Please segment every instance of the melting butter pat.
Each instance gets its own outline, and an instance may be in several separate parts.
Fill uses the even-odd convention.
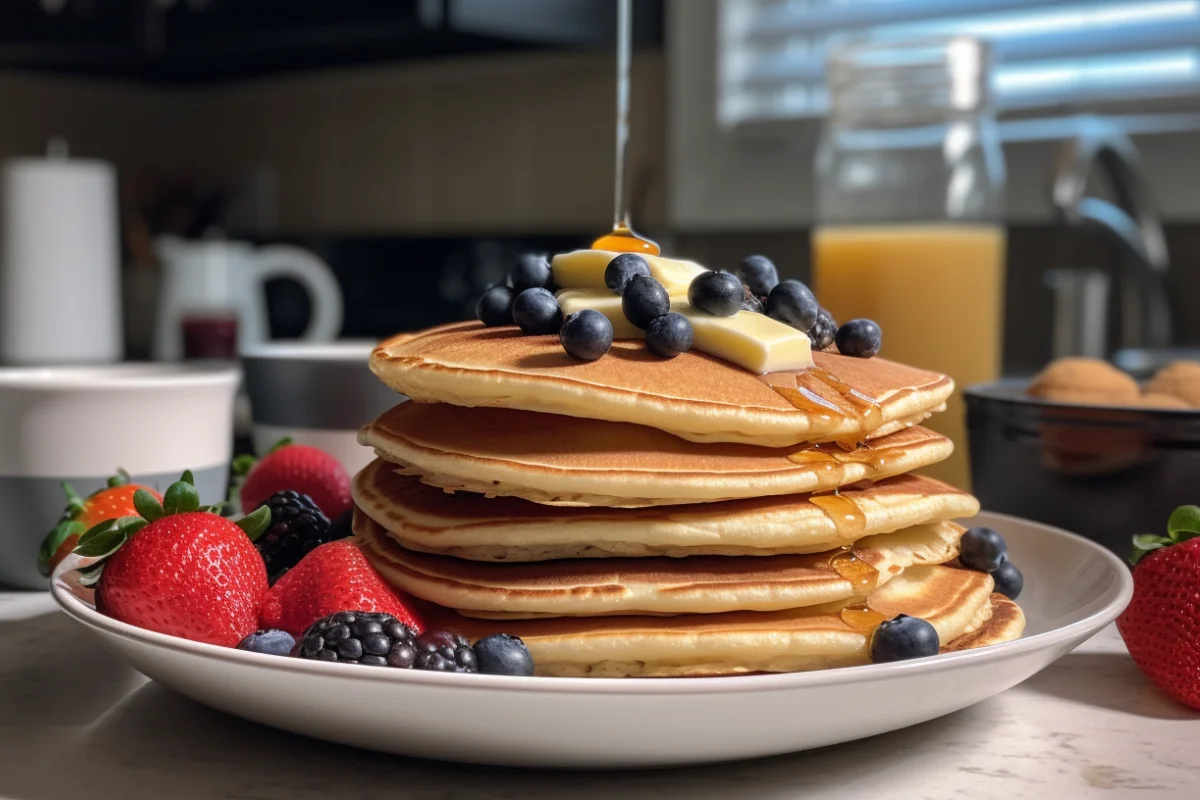
[[[805,333],[764,315],[748,311],[738,311],[733,317],[719,317],[693,307],[685,300],[672,300],[672,310],[683,314],[692,324],[694,336],[694,349],[725,360],[758,374],[805,369],[814,366],[809,338]]]
[[[622,298],[605,287],[604,289],[571,289],[559,291],[556,295],[564,317],[584,309],[592,309],[604,314],[611,322],[615,338],[643,338],[644,333],[630,322],[625,316],[622,309]]]
[[[685,298],[675,297],[670,308],[690,319],[693,329],[695,349],[759,374],[805,369],[814,365],[809,338],[806,334],[778,321],[754,312],[742,311],[731,317],[718,317],[692,307]],[[641,338],[645,335],[624,316],[620,298],[607,289],[574,289],[559,291],[557,297],[564,316],[588,308],[605,315],[613,325],[614,338]]]
[[[621,253],[613,251],[599,250],[578,250],[554,256],[551,262],[554,284],[561,289],[607,289],[604,280],[604,273],[610,261]],[[652,276],[661,282],[671,296],[686,296],[689,285],[698,274],[707,271],[703,266],[691,261],[666,258],[642,254],[647,262]]]

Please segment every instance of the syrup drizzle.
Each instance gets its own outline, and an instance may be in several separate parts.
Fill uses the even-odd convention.
[[[840,612],[840,616],[843,622],[852,628],[869,636],[877,626],[888,619],[885,615],[871,609],[864,603],[856,603],[845,607]]]
[[[765,382],[791,405],[810,416],[813,422],[813,432],[819,435],[835,431],[845,420],[854,420],[857,424],[850,440],[836,440],[846,451],[857,448],[863,435],[879,427],[883,422],[883,413],[879,401],[852,387],[828,371],[818,367],[812,367],[800,372],[764,376]],[[836,396],[838,400],[831,399],[830,395]]]
[[[598,238],[591,245],[592,249],[620,252],[635,252],[640,254],[659,255],[661,251],[657,243],[636,233],[629,227],[627,222],[623,221],[616,224],[613,231]]]
[[[850,583],[854,594],[861,597],[866,597],[878,586],[880,574],[875,568],[858,558],[852,550],[838,550],[829,559],[828,564],[841,577]]]
[[[812,503],[820,508],[830,519],[833,523],[840,539],[847,541],[852,541],[862,537],[866,527],[866,516],[854,501],[834,491],[832,494],[814,495],[809,498]]]

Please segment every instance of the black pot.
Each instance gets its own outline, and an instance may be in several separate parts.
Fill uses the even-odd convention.
[[[1129,554],[1131,536],[1140,532],[1163,533],[1170,513],[1181,504],[1200,504],[1200,412],[1189,410],[1092,406],[1057,403],[1025,396],[1026,380],[1014,380],[970,387],[965,392],[973,490],[985,510],[1007,513],[1060,527],[1099,542],[1124,558]]]

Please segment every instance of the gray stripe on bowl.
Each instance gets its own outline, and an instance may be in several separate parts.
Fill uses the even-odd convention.
[[[5,521],[0,530],[0,584],[8,588],[33,589],[47,589],[48,581],[37,571],[37,553],[43,539],[61,517],[66,501],[61,484],[65,480],[83,497],[105,486],[108,476],[97,477],[33,478],[0,475],[0,518]],[[193,471],[202,503],[209,504],[225,499],[228,482],[228,464]],[[161,494],[169,485],[180,477],[181,472],[133,475],[133,482],[149,486]]]

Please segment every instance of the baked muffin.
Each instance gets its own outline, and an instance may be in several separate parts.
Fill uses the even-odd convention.
[[[1033,379],[1027,391],[1028,395],[1058,402],[1093,405],[1130,406],[1139,404],[1141,392],[1137,383],[1132,377],[1103,360],[1084,357],[1069,357],[1055,360]]]
[[[1195,408],[1200,407],[1200,363],[1188,361],[1176,361],[1169,364],[1158,372],[1146,387],[1147,394],[1158,394],[1169,395],[1181,400],[1189,407]]]

